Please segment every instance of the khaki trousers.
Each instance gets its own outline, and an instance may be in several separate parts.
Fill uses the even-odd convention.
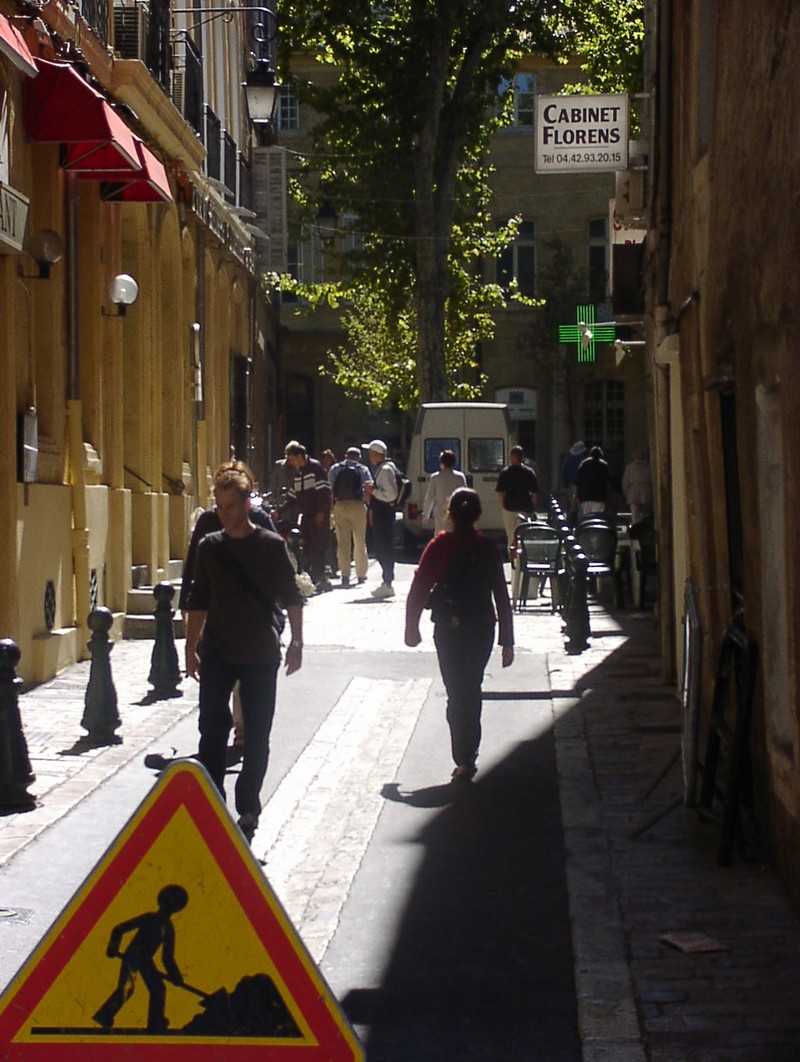
[[[341,500],[335,502],[333,512],[336,530],[338,567],[342,578],[349,578],[351,567],[351,542],[356,575],[360,579],[366,578],[368,569],[368,558],[366,544],[367,511],[364,502],[359,500]]]

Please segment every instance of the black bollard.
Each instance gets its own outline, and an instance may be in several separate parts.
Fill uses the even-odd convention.
[[[588,562],[574,536],[570,535],[565,539],[566,565],[568,579],[567,588],[567,596],[563,613],[567,638],[566,651],[572,655],[580,653],[588,648],[588,639],[590,632],[589,614],[586,587]]]
[[[32,810],[36,805],[35,798],[27,792],[27,786],[35,780],[29,759],[27,745],[22,728],[18,699],[21,680],[15,672],[21,655],[18,645],[12,639],[1,639],[0,644],[0,810],[14,812]]]
[[[87,624],[92,632],[88,645],[91,655],[90,675],[85,697],[85,708],[81,724],[88,732],[88,743],[95,745],[121,744],[122,738],[114,733],[121,723],[117,708],[117,695],[112,676],[110,662],[110,653],[113,647],[108,635],[113,622],[113,615],[107,607],[99,607],[89,614]]]
[[[154,586],[153,593],[157,603],[155,610],[155,638],[148,681],[154,688],[150,698],[154,700],[181,697],[183,692],[177,688],[181,680],[181,675],[175,643],[173,621],[174,611],[170,605],[176,591],[171,582],[165,581]]]

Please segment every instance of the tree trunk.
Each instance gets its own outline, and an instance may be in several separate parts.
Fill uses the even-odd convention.
[[[415,298],[417,317],[417,373],[420,395],[420,402],[447,401],[450,396],[445,360],[445,311],[448,281],[446,253],[435,250],[434,244],[440,241],[429,240],[424,242],[422,251],[418,251]]]

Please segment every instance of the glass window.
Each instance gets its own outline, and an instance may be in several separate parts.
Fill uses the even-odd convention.
[[[439,459],[443,450],[452,450],[456,455],[456,463],[455,468],[461,469],[461,444],[459,438],[426,438],[424,442],[424,470],[428,475],[439,471]]]
[[[468,443],[468,472],[473,473],[489,473],[500,472],[505,466],[505,457],[504,440],[500,438],[469,438]]]
[[[625,386],[623,382],[614,380],[599,380],[587,384],[584,391],[584,437],[588,445],[604,445],[608,442],[613,442],[618,450],[625,452]]]
[[[518,73],[513,77],[513,96],[512,128],[533,129],[535,112],[536,80],[534,74]],[[499,94],[502,98],[512,85],[507,79],[503,78],[500,83]]]
[[[536,259],[535,222],[527,220],[520,223],[515,240],[502,251],[497,260],[497,283],[507,291],[512,280],[516,280],[520,293],[529,297],[535,296],[536,286]]]
[[[278,130],[283,132],[296,131],[300,130],[300,122],[299,101],[289,83],[281,85],[277,122]]]

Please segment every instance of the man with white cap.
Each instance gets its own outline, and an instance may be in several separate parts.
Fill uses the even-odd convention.
[[[382,571],[382,583],[371,593],[374,598],[381,600],[393,597],[394,561],[393,531],[395,519],[395,502],[398,494],[398,490],[395,466],[387,458],[388,449],[384,441],[376,439],[370,442],[362,444],[362,449],[367,450],[374,480],[374,486],[369,503],[368,519],[372,532],[373,549]]]

